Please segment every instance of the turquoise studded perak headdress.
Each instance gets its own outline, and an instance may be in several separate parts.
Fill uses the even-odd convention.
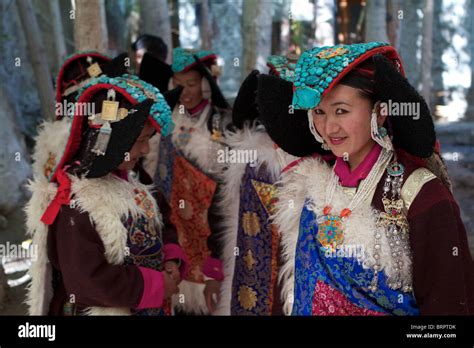
[[[173,123],[171,115],[171,111],[165,99],[158,89],[147,83],[132,75],[126,74],[120,77],[111,78],[104,75],[92,80],[81,89],[79,91],[76,97],[76,106],[71,124],[67,143],[60,160],[50,175],[50,181],[55,181],[58,172],[73,159],[78,152],[81,145],[85,127],[95,128],[110,137],[112,133],[116,131],[113,125],[117,124],[120,129],[122,122],[130,127],[135,124],[142,127],[147,118],[150,121],[158,132],[165,136],[170,134],[173,129]],[[104,116],[105,111],[98,115],[86,115],[83,106],[91,101],[95,94],[102,92],[113,92],[113,95],[119,95],[131,105],[139,105],[145,102],[149,103],[149,108],[143,119],[143,122],[130,122],[137,117],[133,110],[122,109],[117,103],[108,109],[107,118]],[[141,130],[128,128],[127,132],[135,135],[126,140],[132,146]],[[99,116],[98,122],[93,118]],[[130,150],[125,149],[122,153]],[[102,132],[104,127],[108,128]],[[107,142],[104,150],[107,149]],[[104,103],[102,107],[104,110]]]
[[[205,65],[210,68],[210,66],[216,64],[217,55],[210,51],[186,49],[178,47],[173,50],[173,56],[172,71],[175,73],[184,72],[192,69],[196,64],[195,56]]]
[[[292,104],[295,109],[303,109],[307,110],[312,109],[319,104],[323,96],[327,94],[340,80],[359,64],[376,54],[382,54],[392,61],[398,67],[402,74],[404,73],[400,58],[398,54],[394,48],[383,42],[371,42],[357,44],[316,47],[303,53],[297,63],[295,70],[295,79],[293,87],[294,92]]]
[[[272,55],[267,58],[267,65],[270,69],[269,73],[272,75],[275,75],[289,82],[293,82],[295,77],[295,73],[296,63],[298,59],[297,55],[282,56],[278,55]]]
[[[158,89],[152,85],[138,78],[136,75],[125,74],[120,77],[110,78],[106,76],[101,76],[85,86],[84,88],[80,90],[76,98],[77,101],[82,92],[87,88],[93,85],[103,83],[108,83],[123,89],[135,100],[140,103],[147,99],[152,99],[154,102],[150,110],[150,118],[162,136],[166,136],[171,134],[174,125],[172,121],[171,111],[164,97]]]

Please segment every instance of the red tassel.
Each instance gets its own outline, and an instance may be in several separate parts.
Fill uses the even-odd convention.
[[[41,221],[47,225],[53,224],[57,216],[62,205],[68,205],[70,202],[71,186],[71,182],[65,170],[67,168],[62,168],[57,174],[56,178],[59,184],[59,186],[55,197],[49,205],[42,216]]]

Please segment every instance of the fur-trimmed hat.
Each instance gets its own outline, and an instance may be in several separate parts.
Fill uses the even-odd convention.
[[[173,126],[170,109],[163,95],[154,87],[134,76],[125,75],[117,78],[102,76],[92,81],[77,93],[77,104],[72,121],[67,143],[61,158],[51,174],[50,181],[59,183],[58,193],[44,214],[42,220],[47,224],[53,222],[61,205],[68,200],[67,194],[70,184],[65,172],[87,178],[95,178],[103,176],[117,169],[124,160],[126,153],[130,151],[148,119],[158,132],[168,136],[172,130]],[[89,106],[93,106],[93,110],[89,110]],[[87,109],[81,106],[87,104]]]
[[[324,153],[319,143],[314,138],[301,114],[306,113],[300,110],[295,110],[291,107],[293,72],[295,67],[294,62],[297,57],[291,59],[281,56],[269,56],[267,64],[270,68],[270,75],[261,74],[256,70],[252,71],[243,82],[233,105],[232,119],[233,125],[239,129],[243,127],[244,122],[258,119],[264,126],[271,139],[286,152],[292,155],[300,157],[308,156],[317,153]]]
[[[399,68],[402,74],[404,74],[403,68],[398,54],[394,48],[383,42],[372,42],[359,44],[316,47],[304,52],[298,60],[295,70],[294,90],[292,106],[296,109],[300,109],[307,110],[315,108],[323,97],[346,75],[361,63],[373,56],[377,54],[383,54]]]
[[[104,75],[111,77],[119,76],[128,72],[125,62],[127,54],[123,53],[112,59],[112,58],[103,54],[93,51],[89,52],[84,52],[76,53],[68,57],[62,65],[57,76],[56,85],[56,102],[61,103],[65,100],[69,102],[74,102],[78,90],[88,83],[94,78]],[[58,119],[66,115],[56,115]]]
[[[210,51],[186,49],[178,47],[173,49],[173,62],[171,66],[173,73],[185,72],[191,70],[196,67],[197,60],[204,64],[207,68],[213,72],[213,66],[217,66],[217,55]]]
[[[169,82],[173,75],[173,72],[170,65],[162,61],[151,54],[146,52],[143,57],[140,67],[139,75],[140,79],[153,85],[163,92],[167,91],[169,87]]]
[[[296,63],[299,57],[298,55],[294,54],[290,54],[286,56],[272,55],[267,58],[267,65],[269,68],[269,74],[277,76],[287,81],[292,82],[294,81],[295,73]]]
[[[297,63],[295,70],[295,79],[292,92],[284,88],[274,89],[278,81],[262,81],[262,95],[259,106],[261,114],[274,119],[268,120],[269,124],[284,125],[288,129],[288,122],[296,121],[308,124],[306,111],[317,106],[325,95],[337,84],[347,77],[349,73],[356,70],[370,76],[368,80],[374,97],[382,102],[409,102],[420,103],[420,114],[418,118],[403,116],[389,117],[387,121],[389,131],[396,148],[400,148],[412,155],[424,158],[431,156],[435,148],[436,135],[433,120],[425,101],[407,81],[399,55],[394,48],[383,42],[371,42],[362,44],[327,46],[313,48],[303,53]],[[291,95],[292,100],[290,104],[283,102]],[[293,115],[287,112],[288,108],[293,109]],[[370,66],[367,71],[364,70],[366,66]],[[281,129],[282,135],[285,130]],[[317,146],[319,152],[321,147]],[[316,148],[312,147],[311,152]]]
[[[240,129],[242,128],[245,121],[254,121],[258,116],[258,112],[256,102],[258,83],[258,77],[260,73],[258,70],[253,70],[244,80],[239,90],[233,106],[232,118],[232,122],[234,126]],[[289,82],[294,82],[294,72],[298,58],[298,56],[293,54],[288,56],[270,55],[267,59],[267,65],[269,68],[269,75],[278,77]]]

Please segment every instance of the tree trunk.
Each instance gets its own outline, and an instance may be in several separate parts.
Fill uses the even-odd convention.
[[[402,9],[402,0],[388,0],[387,5],[388,17],[389,19],[387,25],[387,32],[389,41],[391,45],[397,49],[399,49],[400,31],[400,21],[399,16]]]
[[[267,0],[244,0],[243,5],[242,28],[243,36],[243,61],[244,66],[242,78],[245,78],[254,68],[263,71],[266,67],[266,60],[271,52],[271,1]]]
[[[280,50],[281,54],[287,54],[290,46],[291,40],[291,30],[289,14],[291,4],[290,0],[283,0],[282,5],[283,14],[281,23],[280,44]]]
[[[70,1],[66,1],[62,0],[58,2],[61,15],[60,16],[64,34],[64,38],[66,46],[66,51],[69,52],[65,55],[75,51],[74,34],[74,23],[75,19],[71,18],[71,13],[75,13],[73,10],[73,5]]]
[[[180,25],[179,10],[179,0],[170,0],[171,4],[171,26],[172,44],[173,45],[169,47],[178,47],[180,46],[179,29]]]
[[[61,17],[61,13],[58,1],[49,1],[50,11],[52,18],[53,37],[54,37],[56,60],[59,62],[58,69],[64,60],[67,54],[65,39]]]
[[[109,52],[113,53],[113,55],[117,55],[117,54],[127,50],[126,44],[126,39],[127,31],[125,30],[126,26],[125,4],[123,0],[116,0],[112,1],[105,1],[106,18],[108,37],[109,40],[108,45]]]
[[[420,62],[418,58],[418,54],[420,50],[419,40],[422,34],[421,29],[422,28],[420,19],[417,12],[421,9],[419,0],[405,0],[403,4],[400,35],[400,50],[399,50],[407,77],[411,84],[417,89],[419,89],[420,75]]]
[[[338,35],[338,39],[339,43],[344,44],[350,44],[350,19],[351,21],[348,5],[349,7],[348,1],[342,0],[344,1],[338,1],[339,15],[340,23]]]
[[[290,2],[287,0],[281,0],[273,2],[273,10],[274,14],[272,26],[272,54],[281,55],[287,55],[290,43],[290,26],[289,22],[290,12]]]
[[[242,36],[241,32],[242,4],[242,0],[222,0],[211,4],[210,9],[212,28],[212,45],[213,49],[220,57],[219,63],[222,67],[223,72],[218,81],[221,88],[225,96],[230,97],[236,94],[240,85],[243,64],[242,59]]]
[[[422,63],[421,67],[422,83],[422,95],[425,99],[431,110],[433,110],[431,103],[431,90],[432,86],[431,73],[432,61],[433,53],[432,55],[433,33],[433,0],[425,0],[424,7],[423,28],[422,51]]]
[[[434,11],[433,18],[434,22],[433,27],[433,35],[436,39],[433,42],[433,53],[432,72],[431,70],[433,91],[432,96],[433,105],[445,105],[445,89],[443,77],[443,74],[445,70],[445,66],[442,60],[442,56],[446,48],[448,48],[450,44],[447,37],[444,33],[446,30],[446,22],[442,19],[443,11],[443,1],[434,1]],[[437,111],[436,109],[432,109],[433,113]],[[442,116],[440,115],[435,115],[436,116]]]
[[[87,51],[92,50],[104,53],[108,53],[108,40],[104,1],[102,0],[76,0],[75,3],[74,35],[76,51]]]
[[[200,0],[200,26],[201,46],[202,50],[212,50],[211,34],[211,30],[209,22],[209,4],[208,0]]]
[[[40,32],[40,34],[48,63],[48,67],[50,74],[59,70],[59,66],[62,62],[58,56],[56,52],[56,45],[52,23],[52,15],[50,5],[50,3],[46,1],[35,0],[31,0],[31,6],[34,10]]]
[[[388,42],[387,29],[387,25],[386,21],[387,15],[386,3],[385,0],[372,0],[367,2],[366,7],[365,37],[365,41],[381,41]]]
[[[16,113],[14,100],[6,88],[6,84],[0,84],[0,116],[0,123],[3,125],[0,128],[0,147],[2,150],[2,156],[0,156],[0,215],[7,215],[24,203],[26,196],[24,189],[24,185],[31,172],[29,164],[29,159],[28,152],[24,143],[22,135],[17,124],[17,119],[23,116]],[[0,69],[0,80],[7,81],[8,77]],[[53,100],[53,96],[50,97],[51,105]]]
[[[133,57],[134,53],[131,46],[131,43],[136,41],[140,33],[140,15],[138,10],[135,9],[139,8],[138,4],[138,0],[128,0],[126,3],[125,15],[126,19],[126,28],[125,41],[126,45],[125,50],[128,54],[129,57]],[[132,64],[131,71],[135,66],[135,64]]]
[[[469,32],[470,36],[469,41],[470,56],[471,80],[471,84],[466,95],[467,107],[464,117],[464,121],[474,121],[474,16],[474,0],[471,0],[469,4],[468,12],[469,24]]]
[[[172,42],[171,29],[170,14],[167,0],[140,0],[140,10],[142,21],[142,33],[145,33],[158,36],[162,38],[168,48],[168,54],[167,61],[170,62],[171,58],[171,53],[173,46]]]
[[[335,20],[336,6],[334,0],[321,0],[313,2],[316,9],[314,10],[315,22],[316,20],[314,35],[314,46],[329,46],[334,45],[335,33]]]
[[[312,37],[309,38],[309,48],[314,47],[316,44],[316,38],[318,26],[317,24],[318,20],[318,0],[312,0],[313,10],[313,19],[310,26],[311,33],[313,33]]]
[[[53,105],[54,101],[53,86],[51,76],[48,67],[45,50],[40,35],[40,31],[33,9],[29,0],[18,0],[16,3],[27,43],[29,55],[35,76],[38,93],[40,98],[43,117],[47,119],[54,119],[55,117],[54,109]]]

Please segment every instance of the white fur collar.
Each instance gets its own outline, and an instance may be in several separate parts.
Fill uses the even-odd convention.
[[[48,181],[45,175],[45,165],[54,159],[53,167],[60,160],[66,146],[69,134],[71,123],[69,118],[66,117],[61,120],[50,122],[46,121],[41,124],[36,140],[35,150],[32,155],[33,162],[32,166],[35,179],[44,182]]]
[[[211,139],[211,134],[207,126],[207,122],[211,114],[210,104],[206,106],[206,107],[198,117],[200,117],[194,122],[187,115],[182,113],[178,105],[174,108],[172,116],[175,124],[172,136],[172,142],[182,152],[185,157],[195,164],[208,175],[211,172],[213,168],[212,164],[217,160],[217,150],[224,146],[212,140]],[[179,146],[179,136],[182,131],[180,127],[190,128],[191,126],[193,130],[189,135],[189,141],[183,146]]]
[[[132,177],[129,182],[124,181],[114,175],[110,174],[102,178],[94,179],[81,179],[71,176],[71,190],[74,203],[79,210],[88,213],[105,247],[105,255],[109,263],[116,265],[122,264],[124,260],[128,233],[122,222],[130,214],[135,217],[146,214],[143,210],[135,204],[135,196],[134,189],[142,190],[148,194],[151,201],[154,205],[156,223],[162,227],[162,218],[155,201],[151,195],[148,187],[140,183]],[[55,195],[57,185],[43,182],[39,180],[30,181],[29,187],[32,192],[32,196],[26,207],[28,233],[33,236],[33,241],[40,251],[37,260],[32,265],[30,272],[32,280],[28,290],[27,302],[30,308],[29,312],[33,315],[44,315],[48,313],[49,306],[53,293],[51,282],[51,266],[47,257],[47,239],[48,227],[40,221],[41,216]],[[93,315],[128,315],[131,311],[127,308],[113,308],[91,307],[86,310],[86,314]]]
[[[36,139],[36,143],[34,151],[32,155],[33,180],[29,181],[27,187],[32,194],[25,207],[27,234],[32,237],[33,243],[37,245],[42,251],[38,253],[36,261],[33,262],[29,272],[32,276],[33,280],[29,283],[26,301],[29,307],[29,313],[33,315],[44,315],[48,313],[49,307],[49,303],[52,297],[52,275],[46,250],[41,248],[46,246],[47,240],[48,227],[39,220],[56,193],[57,185],[48,182],[48,179],[45,174],[45,167],[48,161],[51,168],[53,168],[62,155],[67,143],[71,121],[67,118],[63,118],[61,121],[45,122],[40,126]]]
[[[242,180],[247,164],[243,163],[236,163],[229,166],[224,175],[224,184],[220,193],[220,206],[224,216],[222,228],[223,232],[222,236],[223,246],[224,281],[222,282],[220,294],[220,301],[215,312],[216,315],[230,315],[231,306],[232,286],[235,264],[235,249],[237,242],[237,234],[239,219],[240,188]],[[226,132],[226,143],[234,150],[256,150],[257,154],[257,160],[255,164],[257,171],[264,163],[273,181],[275,181],[279,178],[281,171],[287,164],[297,158],[285,153],[281,150],[275,150],[273,142],[265,131],[261,130],[257,130],[257,126],[254,124],[245,123],[243,129],[236,132]]]

